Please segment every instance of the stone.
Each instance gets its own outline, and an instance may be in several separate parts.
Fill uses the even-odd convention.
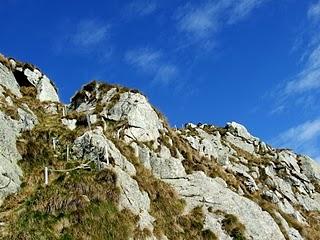
[[[278,226],[270,215],[264,211],[254,202],[246,198],[241,196],[222,185],[214,179],[208,177],[202,172],[195,172],[192,174],[188,175],[184,178],[180,179],[167,179],[165,181],[172,185],[181,196],[185,199],[189,209],[199,206],[211,207],[213,211],[218,210],[234,215],[238,218],[240,222],[244,223],[246,227],[246,234],[249,239],[253,239],[268,240],[272,239],[283,240],[285,239]]]
[[[45,76],[43,76],[39,81],[37,85],[36,84],[37,92],[37,99],[38,99],[42,102],[46,101],[55,102],[60,102],[59,97],[55,88],[55,87],[49,79]]]
[[[1,63],[0,64],[0,85],[1,85],[9,90],[15,95],[19,97],[21,97],[20,89],[19,85],[14,76],[12,72],[5,66]]]
[[[97,115],[95,114],[89,116],[89,120],[92,125],[96,123],[97,123],[98,119]]]
[[[15,69],[16,67],[16,61],[13,59],[9,59],[9,61],[12,67],[12,69]]]
[[[128,122],[128,127],[125,131],[125,135],[133,140],[137,140],[141,142],[145,142],[155,140],[160,136],[159,130],[163,129],[163,126],[157,114],[148,102],[146,98],[142,95],[138,93],[127,92],[120,94],[120,99],[115,104],[106,114],[106,118],[111,120],[118,121],[124,120]]]
[[[32,85],[36,87],[38,85],[39,81],[39,80],[42,76],[42,73],[38,70],[35,69],[25,68],[23,72],[27,79]]]
[[[49,114],[58,114],[59,112],[59,107],[57,103],[51,102],[45,102],[47,103],[43,103],[44,111]]]
[[[295,195],[292,190],[291,184],[287,182],[281,178],[277,176],[276,176],[272,179],[278,191],[282,194],[288,199],[290,199],[291,203],[296,204],[297,202]]]
[[[289,240],[304,240],[302,236],[300,235],[299,231],[294,228],[290,227],[289,226],[285,219],[282,217],[280,213],[276,212],[275,214],[278,219],[279,219],[281,224],[286,231],[289,237]]]
[[[227,123],[227,126],[226,126],[229,132],[231,132],[233,135],[238,136],[245,139],[253,141],[256,140],[260,141],[259,140],[258,138],[252,136],[244,126],[240,124],[235,122],[230,122],[232,123]]]
[[[223,218],[216,215],[212,213],[207,212],[205,215],[204,227],[204,230],[208,229],[212,231],[218,238],[220,240],[231,240],[234,238],[232,238],[227,234],[225,232],[222,228],[222,222]]]
[[[112,98],[113,97],[117,94],[117,88],[111,88],[107,93],[103,94],[104,95],[100,97],[102,98],[101,100],[101,104],[107,104]]]
[[[64,118],[62,119],[61,120],[63,125],[64,125],[71,130],[72,130],[76,129],[77,125],[75,124],[77,124],[77,120],[75,119],[68,119]]]
[[[289,151],[285,150],[278,153],[278,159],[277,157],[276,162],[284,163],[289,169],[292,169],[299,173],[300,172],[300,168],[297,162],[296,155]]]
[[[151,168],[154,175],[157,176],[162,179],[169,179],[182,178],[186,176],[186,173],[181,161],[181,160],[175,158],[169,157],[171,158],[160,158],[155,156],[151,156],[150,161]]]
[[[264,191],[262,194],[262,195],[266,200],[270,200],[271,202],[276,204],[277,203],[280,201],[278,197],[273,191],[269,190],[268,191]]]
[[[91,160],[98,164],[100,162],[104,162],[108,165],[113,164],[119,167],[124,171],[131,176],[134,176],[136,173],[135,166],[127,160],[115,146],[111,141],[104,136],[102,128],[99,127],[91,131],[86,132],[81,136],[76,139],[72,147],[72,155],[77,159],[86,159]]]
[[[249,153],[253,154],[255,152],[255,148],[253,144],[249,143],[248,142],[243,140],[243,138],[238,137],[231,134],[232,133],[227,132],[225,135],[225,140],[233,145],[234,145],[239,148]]]
[[[306,156],[299,156],[299,159],[298,157],[300,168],[301,166],[302,173],[310,179],[316,181],[320,183],[320,167],[315,161],[310,158]]]
[[[116,165],[115,170],[117,177],[117,183],[120,188],[120,197],[119,201],[120,209],[126,208],[132,211],[135,215],[139,215],[140,219],[138,224],[141,230],[146,228],[153,232],[153,227],[152,223],[156,220],[149,214],[150,204],[150,200],[146,192],[141,192],[138,183],[133,179],[125,172],[120,168]]]
[[[296,197],[298,201],[301,205],[306,211],[320,211],[320,202],[313,199],[307,195],[297,194],[296,193]]]
[[[0,111],[0,206],[2,203],[3,198],[9,195],[18,191],[20,187],[21,182],[20,177],[22,176],[22,172],[17,162],[22,158],[18,151],[16,147],[16,141],[21,132],[27,130],[31,130],[37,122],[35,115],[34,115],[29,108],[28,111],[19,108],[18,113],[20,117],[20,121],[13,120]]]

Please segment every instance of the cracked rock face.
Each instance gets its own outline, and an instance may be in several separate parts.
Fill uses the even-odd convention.
[[[186,177],[178,180],[165,180],[169,183],[173,185],[180,195],[184,198],[191,209],[197,206],[204,206],[207,208],[211,207],[211,211],[219,210],[227,213],[232,214],[237,216],[241,222],[246,224],[246,231],[248,239],[259,239],[263,240],[276,239],[285,239],[282,234],[278,226],[267,212],[265,212],[255,203],[244,197],[240,196],[229,189],[226,184],[222,184],[214,179],[208,177],[201,172],[196,172]]]
[[[37,92],[37,99],[38,99],[42,102],[48,101],[55,102],[60,102],[59,99],[56,89],[52,82],[49,80],[47,76],[42,73],[37,69],[32,69],[26,68],[25,70],[21,69],[21,71],[22,72],[24,77],[28,80],[30,84],[36,88]],[[20,70],[18,67],[16,71]]]
[[[250,134],[244,126],[234,122],[229,123],[224,127],[188,124],[183,129],[171,129],[165,121],[155,110],[140,92],[116,86],[93,82],[87,85],[74,96],[66,114],[58,120],[59,124],[71,130],[73,134],[78,134],[73,138],[70,155],[73,160],[94,162],[99,169],[108,168],[115,172],[120,193],[119,209],[128,209],[139,218],[137,228],[150,230],[149,239],[157,239],[153,233],[158,220],[151,212],[153,199],[148,195],[147,190],[142,188],[141,180],[136,180],[142,166],[153,177],[168,184],[186,203],[185,214],[189,214],[195,207],[201,207],[204,215],[203,229],[209,229],[220,239],[234,239],[227,230],[224,222],[226,214],[233,215],[244,227],[244,235],[246,239],[259,240],[284,239],[297,240],[304,239],[302,230],[308,227],[308,214],[315,214],[320,211],[320,166],[310,158],[296,154],[288,150],[275,149]],[[0,109],[0,202],[6,196],[19,190],[23,173],[17,163],[21,157],[16,146],[17,137],[24,131],[33,129],[38,120],[26,104],[16,105],[16,99],[21,99],[21,86],[33,86],[37,91],[37,99],[56,103],[42,103],[45,114],[59,114],[59,98],[53,83],[36,68],[10,60],[12,70],[0,63],[0,101],[8,109]],[[10,108],[16,108],[18,119],[9,116]],[[133,151],[128,154],[121,148],[125,146]],[[15,96],[7,96],[7,89]],[[290,223],[289,218],[295,220],[295,224]],[[301,226],[300,233],[297,225]]]
[[[153,230],[153,226],[152,224],[155,219],[149,214],[150,206],[150,200],[147,193],[140,191],[137,181],[132,178],[136,175],[136,170],[132,163],[125,158],[110,140],[105,137],[101,127],[94,130],[87,132],[75,140],[73,148],[73,156],[79,159],[85,159],[103,163],[102,166],[107,167],[111,165],[115,167],[113,169],[117,176],[117,183],[120,188],[120,200],[119,204],[120,208],[126,208],[131,210],[135,214],[140,216],[139,225],[141,230],[145,229]]]
[[[21,97],[20,89],[19,85],[14,76],[12,72],[5,66],[1,63],[0,64],[0,84],[8,89],[14,94],[17,96]]]
[[[127,92],[120,95],[119,101],[109,110],[107,114],[107,118],[116,121],[126,120],[129,127],[125,131],[126,136],[134,140],[137,140],[143,142],[147,141],[156,140],[160,136],[159,132],[163,127],[156,112],[154,110],[143,95],[136,93]]]
[[[20,178],[22,174],[22,172],[17,162],[21,159],[21,157],[17,149],[16,144],[17,138],[22,131],[28,130],[32,129],[37,122],[36,116],[32,113],[30,109],[24,110],[22,109],[18,109],[20,120],[14,120],[7,116],[2,112],[0,110],[0,204],[1,206],[2,199],[8,195],[17,191],[20,187],[21,182]]]

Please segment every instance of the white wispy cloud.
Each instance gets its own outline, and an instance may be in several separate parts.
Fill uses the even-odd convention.
[[[302,71],[296,76],[294,80],[288,82],[285,87],[285,94],[303,93],[307,91],[312,90],[319,89],[320,87],[320,42],[312,51],[308,58],[308,59]]]
[[[318,1],[318,2],[311,5],[308,11],[308,17],[313,20],[315,21],[319,21],[320,19],[320,1]]]
[[[150,48],[138,48],[140,49],[129,50],[125,55],[125,60],[130,64],[140,68],[142,70],[146,72],[153,72],[157,66],[158,62],[159,63],[162,56],[162,52],[154,50]]]
[[[99,21],[92,19],[88,19],[80,22],[77,25],[74,33],[72,33],[71,37],[72,41],[76,46],[83,47],[91,47],[96,45],[102,42],[107,39],[109,30],[109,25],[104,24],[99,22]]]
[[[295,42],[294,45],[295,51],[301,50],[303,48],[301,56],[298,62],[301,67],[299,71],[290,79],[279,85],[272,93],[276,100],[276,106],[273,108],[277,110],[280,105],[282,110],[286,110],[293,106],[299,106],[306,109],[311,107],[314,108],[310,102],[315,102],[319,99],[320,85],[320,26],[314,21],[317,16],[320,20],[320,0],[319,2],[310,6],[307,12],[307,15],[310,20],[307,27],[306,27],[308,35],[304,41],[301,41],[301,35],[299,35],[298,42],[300,43]],[[279,111],[272,110],[273,113],[279,113]],[[302,98],[305,101],[301,101]]]
[[[160,50],[155,50],[151,48],[140,48],[128,51],[125,55],[125,59],[127,63],[133,66],[140,71],[149,75],[153,77],[152,81],[156,83],[167,84],[175,78],[178,73],[178,68],[174,65],[166,62],[166,60],[163,54]]]
[[[157,2],[154,0],[135,0],[137,1],[133,1],[127,5],[124,9],[123,14],[127,15],[127,17],[141,16],[145,16],[149,15],[153,13],[157,10]]]
[[[213,36],[224,24],[233,24],[241,20],[247,16],[251,13],[253,9],[259,6],[267,0],[241,0],[237,1],[227,0],[219,0],[217,1],[208,1],[202,4],[193,5],[189,3],[182,8],[178,10],[177,15],[177,26],[179,31],[187,33],[192,35],[192,37],[199,39],[209,38]]]
[[[242,0],[240,1],[233,1],[235,2],[230,14],[228,22],[230,23],[234,23],[244,18],[248,15],[249,15],[251,11],[258,7],[265,2],[267,1],[265,0]]]
[[[112,43],[111,32],[111,25],[100,20],[95,18],[87,18],[80,21],[75,21],[67,20],[60,24],[59,31],[56,35],[58,36],[54,40],[52,48],[55,54],[60,55],[64,55],[68,53],[79,55],[86,55],[95,59],[100,62],[105,62],[110,60],[113,53],[115,49],[115,45]]]
[[[311,121],[307,121],[303,123],[289,129],[283,132],[273,139],[273,144],[280,147],[289,147],[300,153],[307,154],[316,158],[320,156],[320,150],[319,146],[320,140],[320,117]]]
[[[177,76],[178,72],[177,67],[173,65],[166,64],[162,64],[157,71],[155,76],[154,78],[154,82],[160,82],[166,85],[167,84],[173,79]]]

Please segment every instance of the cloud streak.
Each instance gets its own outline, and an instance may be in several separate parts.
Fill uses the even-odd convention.
[[[114,50],[114,46],[111,41],[111,25],[98,20],[94,18],[89,18],[81,20],[80,22],[67,21],[60,25],[60,32],[54,41],[53,48],[54,54],[61,55],[67,52],[72,54],[81,55],[86,55],[90,57],[93,57],[100,62],[104,62],[109,60],[113,54]]]
[[[307,63],[306,63],[304,68],[297,76],[294,80],[288,82],[285,87],[285,94],[289,95],[299,93],[303,93],[310,90],[315,90],[320,88],[320,41],[312,50],[310,55],[308,57]]]
[[[175,65],[167,63],[162,52],[158,50],[156,50],[149,48],[140,48],[128,51],[125,55],[125,60],[128,64],[133,66],[139,71],[140,71],[153,77],[152,83],[158,83],[166,85],[170,83],[176,77],[178,73],[178,69]]]
[[[308,16],[311,20],[316,21],[320,21],[320,1],[318,1],[318,2],[310,6],[309,10],[308,11]]]
[[[252,10],[256,8],[267,0],[243,0],[239,1],[223,0],[219,0],[217,1],[208,1],[201,5],[197,4],[197,5],[188,4],[183,7],[179,9],[176,15],[177,23],[177,27],[180,32],[183,32],[198,40],[212,38],[223,25],[228,24],[234,24],[239,21],[243,19],[250,14]]]
[[[123,11],[124,15],[125,15],[128,17],[141,17],[149,15],[153,13],[157,10],[157,4],[155,0],[136,0],[138,1],[133,1],[126,6]]]
[[[278,108],[282,111],[283,109],[291,107],[294,111],[308,110],[308,115],[315,115],[310,113],[312,111],[318,115],[320,98],[319,99],[320,83],[320,42],[319,35],[320,29],[317,23],[320,19],[320,1],[309,7],[307,14],[310,29],[311,37],[306,47],[307,50],[302,52],[304,62],[301,70],[294,76],[292,80],[288,81],[276,91],[277,103],[279,104]],[[275,145],[283,147],[288,146],[292,148],[296,151],[310,155],[319,161],[320,161],[320,150],[319,146],[320,142],[320,117],[308,120],[288,129],[276,137],[273,141]],[[300,109],[297,107],[303,107]]]
[[[316,102],[320,101],[319,95],[320,89],[320,39],[319,35],[320,31],[319,25],[315,22],[320,19],[320,0],[319,2],[310,6],[306,14],[309,20],[307,28],[309,36],[304,44],[301,44],[301,38],[299,38],[299,48],[303,47],[302,56],[299,61],[299,63],[302,67],[291,79],[286,81],[277,87],[271,94],[276,100],[274,109],[280,109],[281,111],[272,110],[273,113],[280,113],[293,106],[299,106],[306,110],[311,108],[315,108],[309,101]],[[298,50],[295,42],[295,51]]]
[[[84,20],[79,23],[76,27],[75,31],[71,36],[72,41],[76,46],[85,48],[92,47],[98,44],[99,44],[107,39],[109,31],[109,26],[101,23],[96,20],[90,19],[86,20]]]
[[[307,121],[303,123],[289,129],[285,131],[280,134],[272,141],[274,145],[281,147],[290,147],[301,153],[308,154],[319,160],[320,154],[319,144],[320,142],[320,117],[311,121]]]

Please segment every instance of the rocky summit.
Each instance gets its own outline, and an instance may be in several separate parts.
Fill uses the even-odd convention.
[[[219,239],[285,240],[320,239],[320,167],[313,159],[286,149],[276,149],[249,133],[245,127],[235,122],[228,123],[223,127],[206,124],[188,124],[179,129],[170,127],[165,117],[152,106],[144,95],[137,90],[94,81],[86,85],[72,97],[70,104],[66,105],[60,102],[55,85],[44,73],[32,64],[24,63],[0,55],[0,239],[153,239]]]

